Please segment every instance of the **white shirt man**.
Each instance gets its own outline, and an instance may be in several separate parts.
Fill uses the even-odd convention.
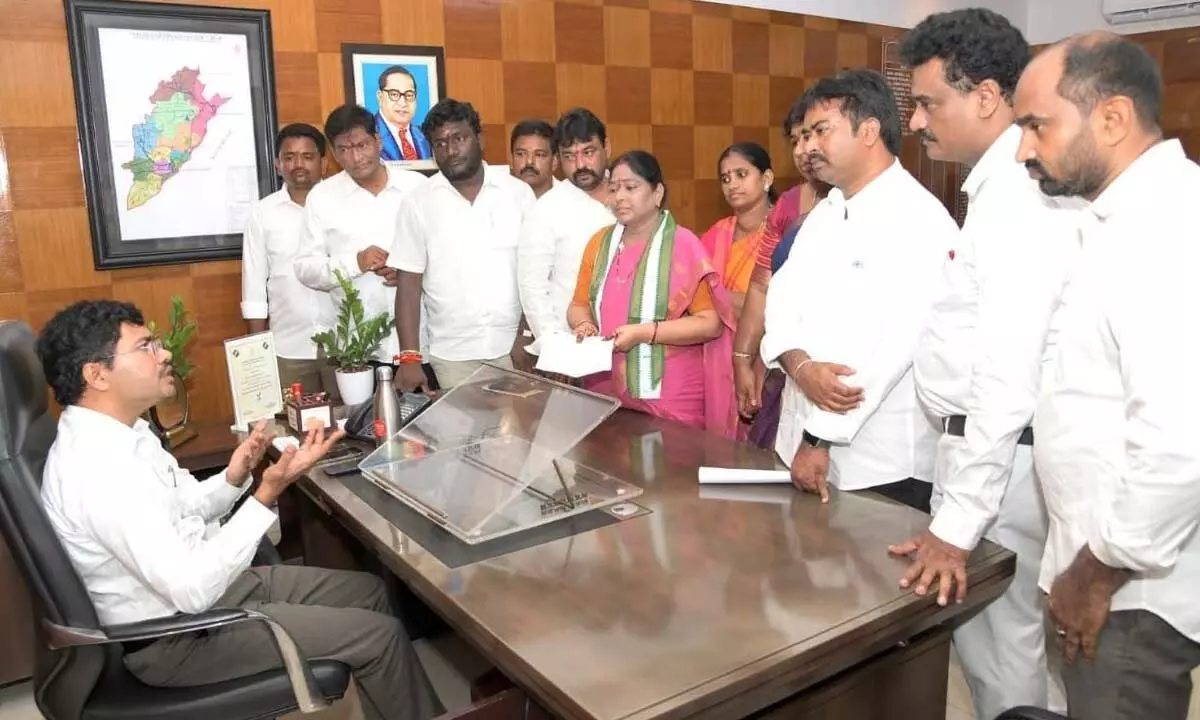
[[[984,610],[988,617],[965,624],[955,632],[955,644],[969,675],[976,707],[991,717],[1010,707],[1031,704],[1046,705],[1050,697],[1043,631],[1044,602],[1036,583],[1048,523],[1033,468],[1032,423],[1052,313],[1057,309],[1069,268],[1079,249],[1078,208],[1060,208],[1067,203],[1045,197],[1016,156],[1022,132],[1015,126],[1003,132],[974,167],[961,187],[969,199],[968,213],[951,262],[947,264],[942,292],[921,338],[914,362],[917,395],[924,409],[947,429],[938,442],[930,532],[944,542],[969,552],[984,536],[1017,553],[1018,570],[1008,592]]]
[[[591,237],[602,228],[615,223],[615,218],[608,208],[572,183],[556,181],[552,188],[539,198],[522,225],[518,249],[518,271],[520,298],[527,322],[536,340],[526,350],[537,355],[542,336],[570,332],[565,316],[576,284],[584,250]]]
[[[912,359],[917,339],[927,317],[942,269],[959,230],[943,205],[896,162],[847,201],[837,188],[812,210],[796,238],[790,257],[769,285],[761,354],[766,363],[774,363],[789,350],[802,349],[816,361],[843,364],[856,372],[842,379],[846,385],[863,389],[862,405],[844,414],[825,412],[812,403],[790,377],[785,388],[775,449],[782,461],[791,464],[806,432],[830,443],[828,483],[844,490],[861,490],[904,482],[930,481],[937,435],[936,428],[919,408],[913,386]]]
[[[224,471],[200,483],[165,450],[144,420],[138,420],[132,428],[103,413],[73,405],[63,410],[43,475],[42,498],[49,519],[87,589],[103,625],[133,622],[182,612],[197,613],[209,609],[251,562],[260,540],[275,520],[275,513],[251,498],[223,525],[216,524],[245,490],[229,485]]]
[[[427,312],[421,327],[428,337],[428,360],[443,387],[459,384],[482,362],[512,363],[509,359],[522,314],[517,285],[517,244],[523,219],[536,202],[527,184],[511,176],[508,167],[484,165],[484,183],[472,204],[440,172],[405,198],[400,209],[395,237],[389,256],[389,265],[405,272],[422,274],[423,309]]]
[[[334,274],[335,269],[352,280],[361,295],[367,318],[386,313],[390,318],[395,308],[395,287],[386,287],[384,278],[372,273],[364,273],[359,267],[357,253],[373,245],[386,249],[393,244],[397,216],[402,200],[412,191],[428,182],[421,173],[385,166],[388,176],[387,186],[377,195],[367,191],[344,171],[318,184],[308,195],[301,232],[301,251],[294,264],[296,276],[304,285],[317,290],[329,292],[338,304],[343,298]],[[400,349],[394,329],[376,353],[376,360],[390,364]],[[394,266],[389,258],[388,267]]]
[[[1046,592],[1086,545],[1101,564],[1130,571],[1133,576],[1112,596],[1111,611],[1146,610],[1195,643],[1200,643],[1200,538],[1195,531],[1200,520],[1200,424],[1195,415],[1200,392],[1200,327],[1194,312],[1200,305],[1200,246],[1194,237],[1200,222],[1200,167],[1186,158],[1178,140],[1160,142],[1137,159],[1094,200],[1083,221],[1081,253],[1051,327],[1057,343],[1046,370],[1035,417],[1035,459],[1050,517],[1049,534],[1039,582]]]
[[[317,349],[310,337],[334,322],[335,310],[329,294],[311,289],[297,279],[294,266],[299,251],[305,207],[293,201],[287,189],[283,188],[263,198],[253,209],[243,241],[242,286],[241,311],[244,319],[269,319],[277,355],[284,361],[314,361],[317,357]]]

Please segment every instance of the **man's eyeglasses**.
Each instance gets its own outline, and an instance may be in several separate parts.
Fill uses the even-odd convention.
[[[394,89],[386,89],[381,91],[387,96],[390,101],[395,102],[399,102],[402,100],[409,104],[413,103],[417,96],[415,91],[411,90],[402,92]]]
[[[155,357],[163,350],[163,346],[162,341],[158,338],[149,338],[131,349],[118,352],[114,351],[108,355],[108,359],[114,359],[118,356],[132,353],[143,352]]]

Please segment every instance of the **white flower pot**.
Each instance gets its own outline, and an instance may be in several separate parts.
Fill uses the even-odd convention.
[[[338,369],[335,374],[338,388],[343,404],[347,406],[357,405],[371,400],[374,392],[374,371],[370,368],[361,371],[345,372]]]

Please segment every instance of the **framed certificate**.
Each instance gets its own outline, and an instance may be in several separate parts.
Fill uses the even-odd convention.
[[[284,408],[279,372],[272,331],[225,340],[225,351],[234,411],[234,426],[240,430],[247,430],[251,424],[260,420],[272,418]]]

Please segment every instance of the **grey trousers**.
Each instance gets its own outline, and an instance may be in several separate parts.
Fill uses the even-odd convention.
[[[1069,716],[1073,720],[1186,720],[1192,689],[1191,671],[1200,665],[1200,645],[1183,635],[1157,615],[1143,609],[1112,612],[1100,634],[1097,656],[1093,663],[1080,657],[1072,664],[1063,664],[1062,672],[1068,698]]]
[[[351,668],[359,693],[364,715],[372,720],[425,720],[441,713],[442,709],[400,621],[391,614],[384,583],[375,575],[295,566],[271,566],[247,570],[230,587],[215,606],[251,608],[271,617],[285,627],[307,660],[330,659],[344,662]],[[283,667],[269,630],[260,623],[246,623],[197,635],[169,637],[125,656],[126,665],[134,675],[150,686],[190,686],[218,682]]]
[[[445,360],[430,356],[429,362],[433,369],[439,385],[442,389],[447,390],[464,382],[485,362],[507,369],[512,369],[513,365],[510,354],[493,359],[483,360],[453,361]]]

